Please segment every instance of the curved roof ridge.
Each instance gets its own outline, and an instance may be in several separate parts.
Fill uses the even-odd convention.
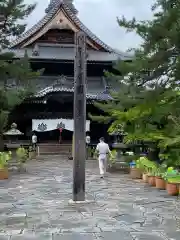
[[[12,48],[24,41],[25,39],[29,37],[45,25],[53,16],[56,12],[57,10],[58,9],[54,8],[52,9],[40,20],[28,30],[15,40],[12,43],[10,47],[11,48]]]
[[[65,7],[65,9],[69,14],[73,21],[75,21],[81,29],[82,30],[92,39],[108,51],[112,53],[114,53],[121,56],[132,58],[132,55],[122,51],[116,50],[105,43],[93,33],[90,29],[85,26],[82,22],[76,15],[72,13],[71,9],[69,9],[68,5],[65,3],[63,3]]]
[[[107,50],[112,53],[116,53],[115,54],[127,57],[131,57],[132,56],[125,52],[118,51],[114,49],[105,43],[93,33],[90,29],[85,26],[77,16],[73,14],[65,2],[64,5],[66,10],[69,14],[72,19],[73,20],[77,23],[82,30],[91,38],[101,46],[105,48]]]
[[[44,26],[53,16],[53,15],[57,13],[57,12],[62,5],[69,16],[81,30],[85,32],[87,35],[88,36],[97,43],[108,52],[113,53],[120,57],[122,56],[126,58],[132,58],[132,55],[131,55],[126,52],[124,52],[118,51],[109,46],[97,37],[90,29],[86,27],[76,15],[72,11],[69,7],[68,4],[63,1],[57,2],[54,6],[38,23],[33,26],[18,38],[11,44],[10,48],[12,48],[24,41],[29,37],[34,34]]]

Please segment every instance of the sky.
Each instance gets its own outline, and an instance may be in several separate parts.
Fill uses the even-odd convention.
[[[154,0],[107,0],[74,0],[74,4],[78,11],[79,11],[78,16],[81,21],[97,36],[104,42],[113,48],[125,51],[131,48],[137,47],[140,43],[141,39],[133,33],[126,33],[124,29],[120,28],[117,23],[117,17],[121,17],[123,15],[130,20],[135,17],[139,20],[147,20],[152,18],[151,5],[153,4]],[[28,29],[43,17],[45,13],[45,8],[47,7],[50,0],[38,0],[37,6],[33,13],[27,18]],[[34,0],[25,0],[25,3],[32,3]]]

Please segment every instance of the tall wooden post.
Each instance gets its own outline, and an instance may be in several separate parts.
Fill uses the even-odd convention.
[[[74,129],[74,148],[73,159],[74,163],[73,174],[73,201],[85,201],[85,170],[86,148],[86,144],[85,140],[86,134],[86,70],[87,72],[86,65],[86,36],[83,32],[79,31],[75,36],[75,51],[74,74]]]

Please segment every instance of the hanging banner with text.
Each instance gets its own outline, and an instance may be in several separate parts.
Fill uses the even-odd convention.
[[[73,131],[74,127],[74,120],[72,119],[32,119],[32,131],[43,132],[50,131],[58,129],[64,129],[69,131]],[[89,131],[90,131],[90,121],[88,120],[86,120],[86,132]]]

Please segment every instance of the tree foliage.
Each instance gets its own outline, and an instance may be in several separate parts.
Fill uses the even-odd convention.
[[[13,39],[19,37],[24,31],[26,26],[23,21],[34,9],[36,5],[34,4],[25,4],[23,0],[0,0],[0,14],[4,16],[4,21],[0,28],[0,91],[0,134],[1,136],[7,124],[9,114],[13,109],[17,105],[21,104],[24,99],[32,94],[34,82],[34,79],[38,77],[41,72],[33,72],[30,66],[27,54],[25,53],[23,59],[17,59],[13,53],[8,50]]]
[[[123,62],[121,61],[116,64],[116,68],[122,74],[119,76],[111,76],[113,81],[118,81],[120,89],[118,93],[112,93],[114,100],[105,104],[98,103],[94,104],[99,108],[104,111],[105,115],[100,117],[92,117],[97,120],[112,122],[110,129],[111,132],[118,129],[120,125],[128,134],[126,138],[127,141],[136,140],[151,141],[164,152],[171,147],[177,147],[180,143],[180,96],[179,92],[180,60],[180,0],[156,0],[156,2],[152,7],[153,19],[146,21],[138,21],[134,18],[129,21],[123,16],[118,19],[119,26],[124,28],[129,32],[134,32],[140,36],[142,40],[142,44],[136,49],[134,49],[135,54],[134,59],[130,62]]]
[[[35,8],[37,4],[26,4],[25,5],[24,0],[0,0],[0,12],[4,17],[3,25],[0,30],[0,44],[1,48],[6,48],[10,46],[11,41],[15,38],[19,37],[25,31],[26,25],[24,21],[32,12]]]

